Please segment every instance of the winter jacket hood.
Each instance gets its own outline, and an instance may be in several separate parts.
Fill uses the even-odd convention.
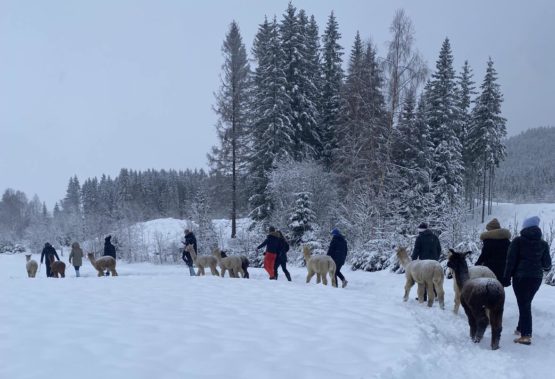
[[[495,218],[494,217],[486,226],[486,230],[489,231],[502,228],[501,227],[499,221]]]
[[[510,240],[511,236],[511,232],[507,229],[502,228],[498,229],[489,230],[485,232],[481,233],[480,238],[482,241],[490,239],[493,240],[501,240],[506,239]]]
[[[537,226],[532,226],[527,228],[522,229],[520,235],[513,240],[510,245],[504,277],[507,282],[511,277],[526,278],[543,278],[543,272],[551,269],[552,263],[548,243],[541,239],[542,235],[541,229]]]

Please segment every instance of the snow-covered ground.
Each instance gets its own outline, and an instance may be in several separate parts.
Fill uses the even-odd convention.
[[[533,304],[534,338],[532,346],[515,345],[511,340],[518,314],[513,291],[508,287],[501,347],[499,351],[491,351],[489,329],[484,340],[478,346],[469,340],[466,316],[452,314],[452,280],[446,280],[446,310],[440,310],[436,304],[431,309],[416,302],[414,287],[408,303],[402,303],[404,276],[385,272],[371,273],[345,271],[350,283],[346,290],[304,283],[305,269],[292,268],[293,282],[269,281],[261,269],[251,269],[251,280],[210,277],[189,277],[184,266],[118,263],[119,277],[97,278],[89,262],[85,260],[81,278],[75,278],[71,267],[65,279],[47,279],[43,268],[39,278],[26,279],[24,255],[1,255],[0,260],[0,379],[44,378],[93,379],[104,378],[320,378],[517,378],[552,377],[551,359],[555,350],[555,288],[543,285]]]

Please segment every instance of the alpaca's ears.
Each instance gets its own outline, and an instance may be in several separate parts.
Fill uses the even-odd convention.
[[[449,248],[449,252],[453,254],[456,253],[452,248]]]
[[[463,256],[466,257],[467,255],[471,255],[472,253],[472,251],[468,251],[464,253]]]

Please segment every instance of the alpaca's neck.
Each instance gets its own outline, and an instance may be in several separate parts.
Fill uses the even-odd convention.
[[[398,255],[401,266],[405,269],[411,262],[411,260],[406,252],[403,252]]]
[[[30,256],[26,256],[26,260],[28,263],[31,259],[31,257]]]
[[[89,261],[91,262],[92,266],[96,268],[97,267],[96,265],[96,261],[95,257],[91,255],[90,257],[89,255]]]
[[[190,249],[188,250],[193,261],[193,263],[195,263],[196,265],[197,259],[197,255],[194,250],[195,249]]]
[[[221,251],[219,250],[215,250],[217,251],[214,251],[213,255],[214,255],[219,265],[221,261]]]
[[[457,285],[460,289],[462,289],[465,282],[470,279],[469,274],[468,267],[465,261],[464,263],[458,266],[453,270],[455,278]]]

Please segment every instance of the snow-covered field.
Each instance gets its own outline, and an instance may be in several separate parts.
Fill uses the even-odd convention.
[[[210,277],[189,277],[184,266],[118,263],[119,277],[97,278],[89,262],[84,262],[82,278],[75,278],[71,267],[65,279],[46,279],[43,266],[39,279],[26,279],[24,255],[2,255],[0,260],[0,379],[44,378],[93,379],[104,378],[394,378],[517,378],[552,377],[551,359],[555,350],[555,288],[543,285],[533,304],[535,334],[532,346],[515,345],[511,339],[518,315],[513,290],[508,287],[501,347],[497,352],[489,350],[490,334],[478,346],[470,341],[465,315],[452,313],[452,280],[446,280],[446,309],[442,311],[435,305],[430,309],[414,300],[416,289],[412,291],[409,302],[402,303],[404,276],[386,272],[370,273],[345,271],[350,283],[345,290],[304,283],[305,269],[292,268],[293,282],[269,281],[261,269],[251,269],[251,280]]]

